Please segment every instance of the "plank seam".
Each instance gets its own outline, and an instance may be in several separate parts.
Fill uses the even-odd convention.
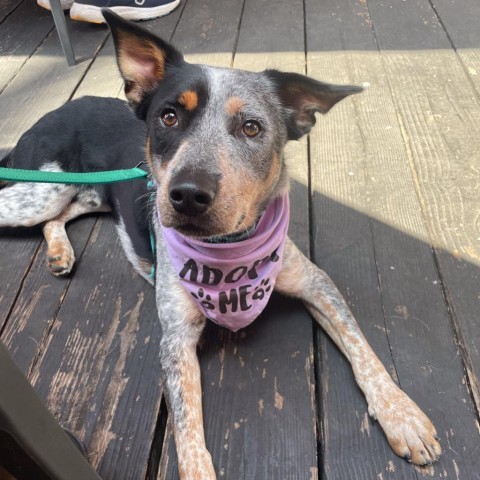
[[[469,72],[468,68],[463,59],[458,53],[455,43],[449,33],[447,28],[440,15],[435,5],[432,0],[429,0],[430,5],[438,21],[445,33],[448,40],[451,45],[460,64],[474,92],[476,97],[480,100],[480,92],[477,88]]]
[[[242,6],[238,23],[236,35],[235,37],[233,46],[231,59],[230,64],[230,68],[233,68],[236,54],[240,36],[240,31],[241,29],[244,12],[245,10],[246,0],[243,0]]]
[[[27,379],[31,379],[40,360],[43,354],[49,338],[54,326],[56,323],[59,312],[68,293],[73,280],[73,276],[71,276],[59,300],[58,306],[53,314],[51,323],[45,331],[42,338],[38,343],[38,347],[35,353],[35,355],[29,368],[26,375]],[[77,262],[81,260],[87,247],[88,246],[94,230],[99,222],[99,218],[97,218],[91,229],[87,239],[76,261]],[[36,257],[39,252],[38,248]]]
[[[186,7],[188,2],[188,0],[185,0],[184,4],[183,2],[183,7],[178,18],[176,23],[170,36],[169,39],[170,43],[172,41],[173,37],[177,30],[179,24],[182,18]]]
[[[308,74],[308,63],[307,59],[308,51],[308,45],[307,24],[306,15],[307,9],[306,4],[306,0],[303,0],[302,4],[303,8],[303,20],[304,42],[304,71],[307,76]],[[310,168],[310,156],[308,153],[308,162]],[[310,136],[308,135],[307,137],[309,141]],[[309,182],[310,180],[310,175],[309,177]]]
[[[33,253],[32,258],[24,273],[20,282],[20,285],[15,295],[5,319],[4,325],[0,329],[0,339],[3,334],[9,322],[11,316],[16,305],[18,299],[22,291],[27,277],[30,272],[37,257],[42,244],[42,240],[40,240],[37,245]]]
[[[317,455],[317,468],[318,480],[322,480],[326,478],[325,465],[325,447],[328,436],[326,433],[326,422],[324,421],[325,415],[321,414],[327,411],[326,404],[326,397],[321,389],[322,383],[321,376],[320,360],[323,365],[328,365],[328,360],[325,354],[325,350],[322,346],[326,341],[327,335],[319,328],[314,327],[313,346],[315,354],[313,364],[314,368],[315,390],[315,401],[318,406],[316,410]]]
[[[100,44],[84,71],[77,83],[72,92],[65,103],[72,100],[79,88],[81,84],[91,69],[100,52],[105,46],[108,39],[112,34],[108,33]]]
[[[163,394],[158,412],[156,426],[152,438],[151,448],[148,460],[145,480],[154,480],[158,479],[161,458],[164,446],[164,442],[167,428],[168,412],[165,398]]]
[[[465,372],[465,381],[472,400],[477,418],[480,422],[480,389],[477,380],[475,376],[471,358],[468,350],[466,347],[466,342],[461,331],[460,323],[455,312],[455,307],[448,289],[444,280],[444,276],[442,272],[442,268],[438,258],[438,254],[434,246],[432,250],[433,259],[439,276],[442,293],[451,322],[455,343],[459,349]]]
[[[25,61],[22,63],[18,69],[5,85],[4,87],[0,89],[0,96],[4,92],[6,88],[10,86],[22,70],[23,68],[31,59],[38,51],[39,48],[50,36],[55,29],[54,24],[52,27],[42,39],[32,50],[30,54],[26,57]]]
[[[318,359],[322,354],[319,349],[319,344],[320,340],[319,336],[321,329],[316,323],[314,319],[310,316],[310,323],[312,339],[313,356],[312,361],[312,372],[314,384],[314,398],[313,413],[315,421],[316,453],[316,458],[317,474],[316,478],[312,475],[311,480],[320,480],[324,478],[323,470],[324,466],[324,462],[323,439],[325,438],[324,427],[319,407],[323,402],[323,396],[319,388],[321,384],[320,379],[321,375],[321,371]],[[307,157],[307,217],[308,241],[309,243],[307,252],[310,260],[314,260],[314,230],[313,226],[314,222],[312,176],[311,147],[311,140],[310,135],[307,135],[306,143]],[[308,42],[306,14],[307,14],[306,0],[302,0],[303,18],[304,65],[303,68],[305,75],[308,75]]]
[[[0,20],[0,25],[8,18],[23,4],[25,0],[23,0],[17,4],[12,10],[7,13],[4,18]]]

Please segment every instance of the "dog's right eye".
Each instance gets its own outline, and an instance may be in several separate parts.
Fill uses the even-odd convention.
[[[247,136],[252,138],[257,136],[260,132],[261,128],[259,123],[253,120],[247,120],[243,125],[242,127],[243,133]]]
[[[165,126],[170,128],[176,126],[178,123],[178,118],[176,113],[174,109],[167,109],[162,112],[160,117],[163,124]]]

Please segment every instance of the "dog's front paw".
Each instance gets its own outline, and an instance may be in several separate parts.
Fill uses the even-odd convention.
[[[441,455],[441,447],[439,443],[436,430],[431,421],[413,401],[392,382],[387,395],[383,394],[368,406],[370,415],[378,420],[384,431],[391,447],[396,454],[410,462],[420,465],[430,465]]]
[[[55,242],[49,246],[47,253],[47,258],[48,268],[50,269],[51,273],[57,276],[63,276],[69,274],[71,271],[75,262],[75,258],[73,249],[69,243]]]

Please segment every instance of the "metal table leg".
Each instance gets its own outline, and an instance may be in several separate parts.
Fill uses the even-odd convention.
[[[59,0],[49,0],[53,17],[60,40],[65,57],[68,65],[71,66],[75,65],[76,63],[74,52],[72,47],[65,17],[64,13]]]

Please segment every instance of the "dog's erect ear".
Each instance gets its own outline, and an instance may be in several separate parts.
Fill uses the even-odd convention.
[[[114,42],[119,69],[125,81],[125,93],[129,101],[138,105],[142,100],[145,94],[155,89],[164,77],[166,68],[170,65],[183,63],[183,55],[169,44],[156,36],[133,23],[122,18],[108,9],[102,9],[102,13],[111,30]]]
[[[363,88],[357,86],[339,85],[334,85],[320,82],[303,75],[294,73],[286,73],[274,70],[266,70],[265,74],[273,81],[280,99],[283,104],[291,112],[287,121],[288,136],[290,140],[296,140],[309,132],[316,122],[315,113],[319,112],[323,114],[327,113],[335,104],[349,95],[362,92]]]

